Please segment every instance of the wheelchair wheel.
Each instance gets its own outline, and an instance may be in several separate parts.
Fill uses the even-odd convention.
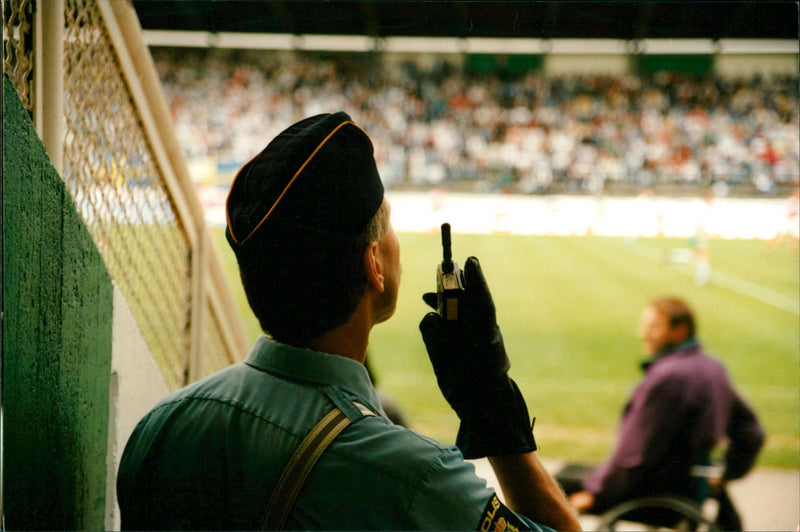
[[[602,514],[596,528],[601,531],[616,531],[620,522],[632,522],[658,528],[677,528],[683,529],[688,524],[688,530],[703,530],[716,531],[720,530],[715,522],[705,517],[698,506],[693,501],[676,496],[654,496],[636,499],[621,503]]]

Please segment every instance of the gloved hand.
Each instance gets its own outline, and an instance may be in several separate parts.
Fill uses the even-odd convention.
[[[444,396],[461,420],[456,443],[466,459],[530,452],[536,449],[526,404],[515,382],[507,376],[510,365],[496,319],[495,308],[478,260],[470,256],[463,267],[465,291],[459,304],[459,320],[447,321],[435,312],[428,313],[420,323],[420,330],[440,388]],[[422,298],[432,308],[436,309],[436,293],[425,293]]]

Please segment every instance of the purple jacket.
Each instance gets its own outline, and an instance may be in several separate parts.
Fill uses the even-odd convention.
[[[698,457],[711,451],[713,447],[727,436],[728,440],[725,458],[725,479],[739,478],[750,470],[764,441],[764,433],[753,411],[734,390],[722,364],[702,352],[698,343],[691,339],[644,365],[645,376],[634,392],[625,408],[619,429],[617,446],[610,460],[585,479],[584,488],[595,495],[595,508],[607,507],[628,499],[660,493],[677,493],[690,497],[689,470]]]

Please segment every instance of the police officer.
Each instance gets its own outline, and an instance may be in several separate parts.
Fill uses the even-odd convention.
[[[509,365],[495,318],[494,307],[478,261],[470,257],[464,267],[466,290],[460,318],[454,326],[432,311],[419,324],[441,390],[461,420],[456,446],[443,444],[392,423],[385,415],[363,364],[371,328],[394,313],[400,279],[400,250],[367,134],[342,112],[308,117],[285,130],[237,173],[227,200],[227,238],[236,255],[247,298],[267,336],[260,337],[243,363],[235,364],[162,400],[138,425],[127,444],[120,465],[117,488],[123,529],[254,529],[265,526],[298,529],[578,529],[579,525],[560,488],[539,463],[525,401],[507,373]],[[463,459],[488,457],[503,490],[508,508]],[[308,438],[334,413],[341,421],[338,435],[325,437],[327,448]],[[291,472],[306,448],[317,457],[299,482]],[[273,519],[280,507],[286,520]]]

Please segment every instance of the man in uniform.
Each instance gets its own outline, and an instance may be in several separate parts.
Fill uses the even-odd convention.
[[[229,192],[227,238],[236,254],[249,303],[268,337],[259,337],[244,363],[236,364],[165,398],[138,424],[123,453],[117,485],[123,529],[252,529],[263,527],[302,529],[579,529],[579,523],[558,485],[539,463],[526,404],[508,373],[509,364],[495,319],[494,307],[478,261],[470,257],[463,268],[466,287],[458,321],[448,322],[432,311],[419,324],[441,391],[462,420],[456,446],[445,445],[388,421],[363,364],[371,328],[394,313],[400,279],[399,242],[392,228],[369,137],[343,113],[311,117],[289,127],[240,170]],[[343,430],[322,449],[304,481],[296,481],[288,464],[336,407],[341,411]],[[488,457],[505,496],[506,507],[463,458]],[[283,508],[286,520],[275,519],[275,507]]]

